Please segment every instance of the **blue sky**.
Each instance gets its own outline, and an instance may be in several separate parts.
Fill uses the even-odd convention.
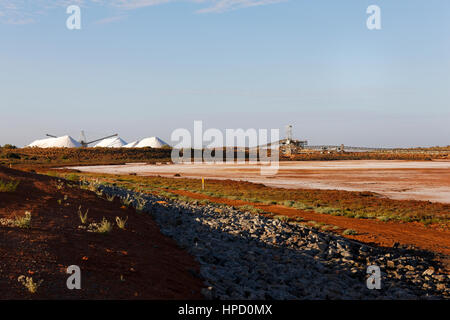
[[[89,138],[117,132],[127,141],[155,135],[169,142],[170,133],[177,128],[192,129],[194,120],[203,120],[206,128],[282,128],[293,123],[295,137],[309,140],[311,144],[338,144],[370,146],[428,146],[450,145],[450,2],[446,0],[415,1],[355,0],[284,0],[172,0],[52,1],[0,0],[0,144],[11,143],[22,146],[48,133],[78,137],[82,128]],[[81,5],[82,30],[66,29],[66,7],[70,4]],[[366,29],[366,8],[373,4],[381,7],[382,31]]]

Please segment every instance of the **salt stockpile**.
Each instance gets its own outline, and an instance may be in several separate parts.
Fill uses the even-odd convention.
[[[139,141],[134,147],[135,148],[142,148],[146,147],[157,148],[161,148],[165,146],[168,146],[168,144],[159,138],[157,137],[148,137],[150,138],[145,138]]]
[[[120,148],[128,144],[122,139],[119,137],[111,137],[113,138],[108,138],[101,141],[93,147],[117,148]]]
[[[26,146],[27,147],[40,147],[42,145],[46,144],[48,140],[55,139],[53,138],[48,138],[44,139],[41,139],[33,141],[33,142]]]
[[[76,148],[81,147],[81,144],[68,135],[60,137],[44,139],[41,140],[37,140],[33,142],[29,145],[27,147],[51,148]]]
[[[125,148],[134,148],[139,142],[139,140],[135,140],[137,141],[134,141],[130,143],[123,146]]]

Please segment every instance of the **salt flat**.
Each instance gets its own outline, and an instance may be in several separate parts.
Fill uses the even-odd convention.
[[[450,160],[439,161],[363,160],[351,160],[347,161],[304,161],[280,162],[279,172],[273,176],[261,176],[260,171],[261,166],[257,164],[175,164],[153,165],[140,163],[136,164],[97,166],[83,166],[70,168],[86,172],[121,174],[135,173],[144,176],[159,176],[173,177],[176,173],[187,178],[199,178],[243,180],[258,183],[262,183],[269,186],[287,188],[302,188],[335,189],[354,191],[372,191],[394,199],[405,199],[426,200],[437,202],[450,203]]]

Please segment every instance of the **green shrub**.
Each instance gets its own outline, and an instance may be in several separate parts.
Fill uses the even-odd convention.
[[[79,175],[75,174],[72,174],[74,173],[68,175],[67,174],[66,179],[71,181],[78,182],[80,181],[80,179]]]
[[[21,156],[19,154],[11,152],[7,152],[5,156],[8,159],[21,159]]]
[[[283,205],[289,207],[293,207],[295,203],[295,201],[291,200],[287,200],[283,202]]]
[[[352,212],[348,212],[344,214],[346,215],[344,216],[351,218],[355,218],[356,214]]]
[[[255,214],[261,214],[265,213],[265,211],[261,209],[253,207],[254,206],[248,205],[244,205],[237,208],[242,211],[246,211]]]
[[[16,191],[17,188],[20,183],[20,181],[5,181],[0,179],[0,192],[12,192]]]
[[[356,235],[358,234],[357,231],[356,231],[352,229],[347,229],[345,230],[344,230],[342,234],[345,235]]]
[[[339,210],[334,208],[328,207],[320,207],[314,210],[317,211],[315,212],[326,214],[332,214]]]
[[[279,220],[283,222],[285,222],[289,221],[289,217],[282,215],[276,215],[272,217],[274,218],[272,219],[276,219]]]
[[[16,149],[18,148],[14,145],[10,144],[5,144],[3,147],[3,148],[8,149]]]

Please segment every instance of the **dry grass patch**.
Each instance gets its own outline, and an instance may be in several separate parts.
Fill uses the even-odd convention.
[[[20,183],[20,181],[15,180],[7,181],[0,179],[0,192],[15,192]]]
[[[4,218],[0,219],[0,225],[10,227],[26,228],[30,228],[31,226],[31,212],[27,211],[26,211],[24,216],[20,217],[21,216],[17,217],[17,215],[14,219]]]

